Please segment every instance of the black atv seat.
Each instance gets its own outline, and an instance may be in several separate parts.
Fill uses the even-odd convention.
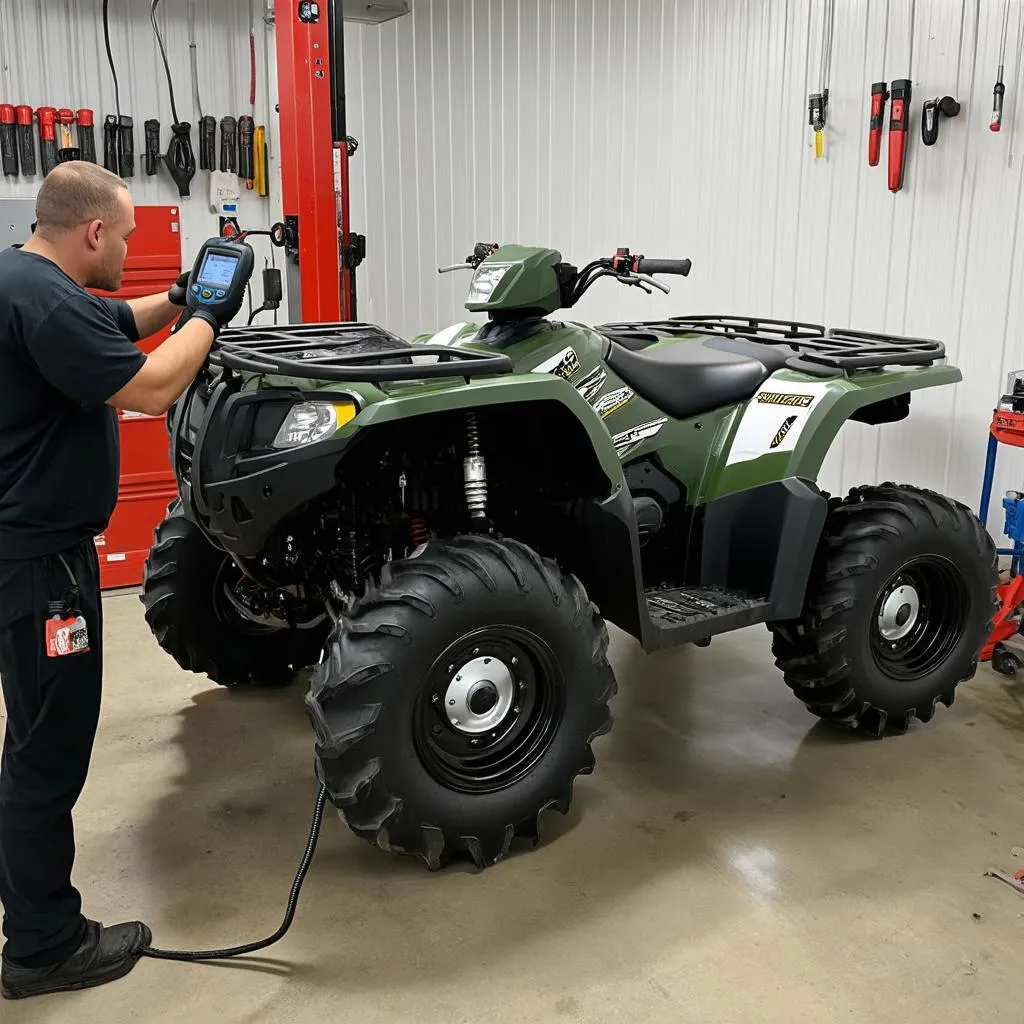
[[[709,338],[702,341],[686,339],[633,352],[612,340],[607,360],[608,365],[638,394],[672,417],[684,419],[750,398],[767,378],[797,353],[787,345],[767,345],[733,338]]]

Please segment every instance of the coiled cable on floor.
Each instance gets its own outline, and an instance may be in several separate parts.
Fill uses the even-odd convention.
[[[293,921],[302,887],[312,861],[317,846],[327,799],[327,788],[321,783],[316,799],[307,844],[292,884],[282,924],[273,934],[265,939],[239,946],[200,951],[166,950],[144,946],[140,951],[142,956],[157,959],[186,962],[194,962],[227,959],[243,956],[266,948],[278,942],[288,931]]]

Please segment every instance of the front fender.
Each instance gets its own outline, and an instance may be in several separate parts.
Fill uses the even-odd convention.
[[[711,474],[711,483],[705,495],[709,500],[766,483],[792,477],[815,481],[825,457],[844,422],[864,407],[923,388],[955,383],[963,378],[956,366],[937,365],[928,367],[822,380],[786,370],[774,373],[734,415],[727,440]]]
[[[375,426],[435,413],[505,404],[550,401],[558,402],[573,414],[585,431],[600,465],[609,482],[609,493],[614,493],[625,486],[623,471],[610,435],[600,418],[574,387],[562,378],[546,374],[527,373],[475,380],[449,387],[412,389],[404,393],[398,391],[365,406],[355,418],[336,435],[341,438]],[[552,438],[552,444],[557,444],[558,438]]]

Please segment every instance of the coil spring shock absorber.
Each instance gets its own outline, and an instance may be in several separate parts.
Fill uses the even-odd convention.
[[[464,461],[464,485],[467,507],[473,519],[486,519],[487,489],[485,460],[481,453],[476,412],[468,411],[466,419],[467,441],[467,455]]]
[[[415,517],[410,520],[410,543],[413,550],[426,542],[428,535],[427,525],[425,520],[421,517]]]

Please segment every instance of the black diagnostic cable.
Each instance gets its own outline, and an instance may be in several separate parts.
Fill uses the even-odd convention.
[[[169,172],[178,188],[179,196],[186,197],[190,195],[190,183],[196,172],[196,162],[190,136],[191,123],[179,121],[169,64],[163,39],[156,16],[160,0],[151,0],[151,21],[158,44],[166,76],[173,121],[171,128],[171,138],[167,153],[163,158]]]
[[[321,783],[316,799],[307,844],[291,886],[283,921],[277,930],[267,938],[239,946],[200,951],[166,950],[147,946],[139,950],[142,956],[156,959],[189,962],[228,959],[250,954],[266,948],[280,940],[288,931],[293,921],[302,887],[318,843],[327,796],[327,789]]]
[[[109,27],[109,0],[102,0],[102,15],[104,38],[107,58],[114,85],[115,109],[119,125],[121,115],[119,95],[119,84],[111,47]]]

